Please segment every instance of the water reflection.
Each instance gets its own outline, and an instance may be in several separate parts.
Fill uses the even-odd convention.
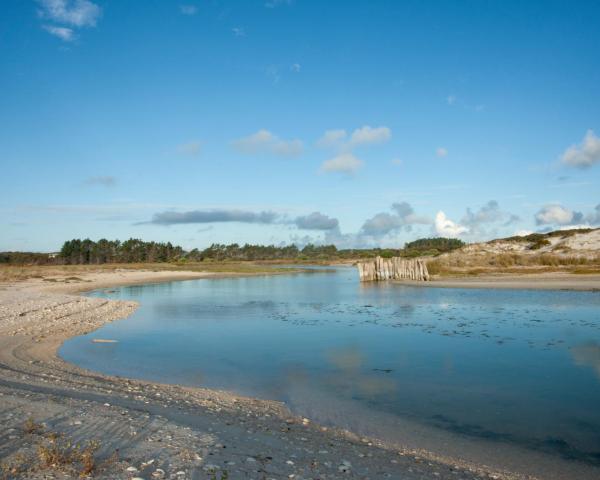
[[[370,371],[363,371],[366,362],[363,353],[355,346],[338,349],[331,349],[326,352],[326,357],[335,370],[332,374],[328,375],[326,379],[327,383],[335,389],[339,391],[345,391],[347,396],[353,397],[357,395],[362,395],[372,397],[385,394],[395,393],[397,387],[397,383],[394,379],[383,376],[381,374],[391,373],[392,369],[388,369],[374,368]]]
[[[316,274],[193,281],[119,288],[94,295],[140,301],[140,307],[131,318],[110,324],[89,335],[70,340],[61,348],[61,356],[82,366],[112,374],[233,390],[243,394],[283,400],[298,412],[342,427],[394,436],[394,423],[409,421],[471,437],[513,443],[594,463],[600,447],[600,324],[596,317],[600,307],[600,295],[584,292],[508,291],[415,288],[390,284],[359,284],[351,268]],[[119,341],[109,346],[90,343],[92,338],[111,338]]]
[[[571,348],[571,352],[576,365],[592,367],[595,371],[599,378],[600,376],[600,344],[595,342],[590,342]]]

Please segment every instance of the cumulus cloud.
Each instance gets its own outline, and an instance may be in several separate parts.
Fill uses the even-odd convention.
[[[436,149],[436,155],[441,158],[444,157],[445,157],[448,155],[448,151],[447,149],[443,147],[440,147]]]
[[[518,216],[501,210],[498,202],[494,200],[490,200],[478,210],[473,211],[468,207],[465,216],[461,219],[461,223],[470,227],[474,227],[476,228],[484,224],[503,222],[506,227],[520,220]]]
[[[583,214],[580,212],[576,212],[559,204],[551,204],[543,207],[535,214],[535,220],[537,225],[570,225],[580,223],[583,219]]]
[[[310,230],[337,230],[339,227],[339,223],[338,219],[325,215],[319,212],[314,212],[308,215],[297,217],[294,222],[299,229]]]
[[[179,6],[180,10],[180,11],[183,15],[192,16],[196,14],[197,14],[198,10],[197,6],[189,4],[183,4]]]
[[[246,137],[241,138],[233,142],[233,147],[240,152],[246,154],[253,154],[268,153],[283,156],[295,156],[301,154],[303,150],[303,144],[299,139],[287,140],[282,140],[266,129],[261,129],[255,133]]]
[[[184,212],[165,211],[154,214],[150,223],[162,225],[207,223],[219,223],[234,222],[260,224],[271,224],[276,222],[281,216],[274,212],[268,211],[252,212],[252,211],[220,209],[212,209],[210,210],[196,210]]]
[[[581,168],[587,168],[595,164],[600,162],[600,138],[596,136],[592,130],[588,130],[582,142],[578,145],[573,145],[566,149],[561,158],[562,163],[571,166]]]
[[[350,151],[353,147],[363,145],[385,143],[391,139],[391,130],[387,127],[383,126],[377,127],[373,127],[366,125],[362,127],[355,129],[352,133],[349,139],[346,130],[342,129],[334,129],[325,131],[322,137],[317,141],[317,145],[321,147],[335,147]]]
[[[587,215],[586,218],[587,222],[591,224],[592,225],[599,225],[600,223],[600,204],[598,204],[592,213]]]
[[[295,73],[299,73],[301,70],[301,65],[298,63],[293,63],[290,67],[290,71],[294,72]]]
[[[386,142],[391,138],[391,130],[386,126],[374,127],[366,125],[362,127],[355,129],[349,137],[345,129],[337,129],[327,130],[317,142],[318,146],[324,148],[333,148],[339,152],[336,156],[324,162],[321,167],[321,172],[340,172],[348,174],[354,173],[363,166],[362,160],[355,156],[353,152],[354,148],[361,146],[372,144],[378,144]]]
[[[391,207],[392,213],[386,212],[378,213],[365,221],[361,229],[361,234],[372,236],[382,236],[403,229],[407,231],[411,230],[413,225],[422,224],[432,224],[431,220],[426,217],[416,215],[412,206],[406,202],[394,203]]]
[[[396,215],[384,212],[377,214],[371,218],[366,220],[362,226],[362,230],[365,234],[374,236],[387,234],[392,231],[402,228],[404,224],[401,218]]]
[[[98,185],[107,187],[111,187],[116,184],[117,180],[114,176],[95,176],[87,178],[84,182],[84,184],[89,185]]]
[[[71,25],[79,28],[84,27],[94,27],[101,15],[102,11],[100,7],[94,3],[88,0],[37,0],[41,8],[39,11],[40,16],[58,23]]]
[[[462,223],[469,225],[476,225],[482,223],[486,223],[498,221],[502,216],[498,202],[494,200],[491,200],[477,211],[473,212],[470,208],[467,208],[467,212],[465,216],[462,220]]]
[[[335,129],[331,130],[327,130],[323,135],[317,142],[317,146],[325,148],[332,147],[340,147],[343,143],[347,135],[346,131],[342,129]]]
[[[49,33],[57,37],[66,42],[74,41],[76,37],[73,29],[66,27],[60,27],[49,25],[43,25],[43,29]]]
[[[468,232],[469,230],[468,228],[452,221],[446,215],[443,211],[439,211],[436,215],[435,220],[434,227],[437,234],[444,237],[457,237]]]
[[[499,203],[495,200],[490,200],[478,209],[474,210],[467,208],[466,213],[460,221],[460,224],[468,228],[468,234],[477,237],[497,236],[497,227],[508,227],[520,221],[520,217],[516,215],[501,209]]]
[[[200,141],[195,140],[182,144],[177,147],[177,153],[182,155],[195,156],[200,154],[202,145]]]
[[[391,137],[391,130],[387,127],[383,126],[374,128],[370,126],[366,125],[355,130],[352,134],[350,140],[350,144],[353,146],[368,144],[375,144],[387,142]]]
[[[347,153],[342,153],[324,162],[321,166],[320,170],[323,172],[335,172],[347,174],[354,174],[363,166],[363,162],[348,151]]]

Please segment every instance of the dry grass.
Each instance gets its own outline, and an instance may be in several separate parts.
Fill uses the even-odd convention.
[[[99,469],[97,454],[101,444],[93,439],[83,445],[75,443],[66,435],[50,431],[46,431],[42,425],[29,418],[22,426],[23,433],[32,437],[27,444],[32,448],[28,453],[20,452],[7,459],[0,464],[0,479],[27,478],[28,473],[52,470],[87,478]],[[101,464],[102,468],[106,468],[116,461],[113,456]]]
[[[51,468],[61,470],[69,469],[77,471],[81,477],[90,475],[96,469],[96,460],[95,455],[100,446],[99,442],[91,440],[84,447],[73,443],[69,438],[58,434],[50,433],[45,436],[45,439],[38,447],[37,453],[41,468]]]
[[[43,425],[35,422],[33,418],[29,417],[23,425],[22,429],[23,429],[24,433],[30,435],[37,434],[41,433],[44,429]]]
[[[118,270],[178,271],[251,274],[276,273],[291,270],[269,264],[250,262],[201,262],[197,263],[138,263],[91,265],[28,265],[24,266],[6,265],[0,265],[0,282],[20,281],[35,278],[43,279],[50,282],[78,282],[83,281],[79,276],[87,273],[110,272]]]
[[[430,274],[438,276],[465,276],[489,274],[511,274],[560,272],[582,274],[600,273],[600,256],[591,257],[562,255],[545,253],[536,255],[513,253],[468,255],[457,253],[430,260],[427,265]]]

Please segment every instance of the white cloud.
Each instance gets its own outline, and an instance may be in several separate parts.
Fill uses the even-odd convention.
[[[469,227],[477,229],[479,227],[483,224],[489,223],[493,223],[501,221],[506,222],[506,225],[513,223],[519,220],[518,216],[501,210],[498,202],[494,200],[490,200],[477,211],[473,211],[469,208],[467,208],[466,215],[462,218],[461,222]]]
[[[199,154],[201,150],[202,144],[200,141],[195,140],[182,144],[177,147],[177,153],[182,155],[186,155],[195,156]]]
[[[197,14],[198,10],[197,6],[188,4],[183,4],[178,8],[180,8],[180,12],[184,15],[192,16],[196,14]]]
[[[102,12],[101,8],[94,3],[88,0],[37,0],[41,6],[40,15],[53,21],[78,27],[95,26]]]
[[[456,95],[450,94],[452,95],[448,95],[447,100],[447,104],[451,106],[455,104],[457,100],[457,99]]]
[[[468,232],[468,228],[458,224],[447,218],[443,211],[439,211],[436,215],[434,224],[436,233],[441,236],[448,237],[457,237],[463,234]]]
[[[387,127],[383,126],[374,128],[370,126],[366,125],[355,130],[352,134],[350,140],[350,144],[354,146],[365,144],[374,144],[387,142],[391,137],[391,130]]]
[[[293,63],[290,67],[290,69],[292,72],[299,73],[301,70],[301,65],[298,63]]]
[[[323,135],[317,142],[318,147],[337,147],[341,146],[347,135],[346,131],[342,129],[334,129],[332,130],[327,130]]]
[[[578,145],[572,145],[564,152],[561,158],[562,163],[575,167],[582,168],[586,168],[600,162],[600,138],[596,136],[592,130],[588,130],[582,142]]]
[[[355,129],[349,139],[346,130],[340,129],[327,130],[317,142],[318,147],[331,148],[335,149],[339,152],[336,156],[324,162],[321,167],[321,172],[332,172],[355,173],[364,163],[354,155],[352,151],[355,147],[362,145],[375,144],[386,142],[391,138],[391,130],[387,127],[383,126],[374,128],[370,126],[366,125],[362,127]]]
[[[362,167],[363,163],[362,161],[349,152],[339,154],[339,155],[324,162],[321,167],[321,172],[336,172],[348,174],[353,174]]]
[[[411,231],[413,225],[429,225],[433,222],[427,217],[416,215],[412,206],[407,202],[393,203],[391,207],[393,213],[381,212],[366,220],[361,228],[361,233],[370,236],[383,236],[396,231],[403,229],[407,231]]]
[[[518,236],[522,237],[527,236],[533,233],[533,231],[531,230],[519,230],[513,233],[514,236]]]
[[[320,230],[324,231],[337,230],[339,227],[339,222],[337,218],[330,217],[319,212],[314,212],[308,215],[297,217],[294,222],[299,229],[310,230]]]
[[[440,147],[436,149],[436,155],[441,158],[444,157],[446,157],[448,153],[448,151],[447,149],[443,147]]]
[[[268,153],[285,156],[292,156],[299,155],[303,150],[303,144],[300,140],[296,139],[286,141],[279,138],[266,129],[262,129],[251,135],[234,141],[233,145],[235,149],[242,153],[249,154]]]
[[[66,42],[72,42],[76,37],[73,29],[66,27],[60,27],[49,25],[44,25],[43,28],[45,30],[49,33],[57,37]]]
[[[541,225],[567,225],[580,222],[584,216],[579,212],[575,212],[559,204],[551,204],[545,206],[536,213],[535,216],[536,224]]]
[[[235,37],[242,37],[246,36],[246,34],[244,28],[240,27],[234,27],[233,29],[232,27],[232,31]]]

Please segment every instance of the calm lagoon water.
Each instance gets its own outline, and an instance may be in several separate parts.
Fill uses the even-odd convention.
[[[140,307],[130,318],[107,325],[94,333],[67,341],[60,351],[62,357],[83,367],[109,374],[232,390],[242,394],[285,401],[295,411],[325,423],[351,428],[365,434],[382,434],[394,441],[394,422],[447,432],[465,437],[513,445],[599,466],[600,460],[600,294],[593,292],[420,288],[385,283],[359,284],[355,269],[341,268],[302,274],[187,281],[127,287],[92,292],[94,296],[140,301]],[[117,339],[118,343],[104,344],[91,343],[92,338]]]

